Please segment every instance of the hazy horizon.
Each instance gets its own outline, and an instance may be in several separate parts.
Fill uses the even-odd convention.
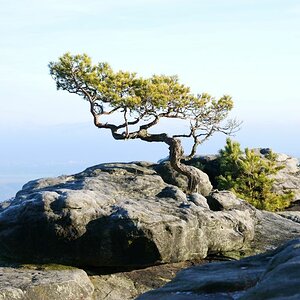
[[[28,181],[44,177],[49,177],[76,173],[82,171],[86,168],[95,165],[106,162],[119,162],[142,161],[156,162],[159,160],[168,156],[168,149],[166,145],[162,143],[149,143],[141,141],[117,141],[112,138],[109,132],[102,131],[94,127],[91,121],[90,123],[84,123],[41,127],[29,129],[25,137],[31,142],[22,141],[22,130],[7,133],[6,139],[6,156],[0,158],[0,202],[14,196],[17,191]],[[276,142],[274,138],[268,140],[261,131],[254,140],[248,141],[243,132],[247,130],[242,127],[240,131],[231,138],[241,143],[241,148],[272,148],[275,152],[284,153],[299,158],[300,152],[294,152],[293,147]],[[218,134],[202,145],[199,146],[198,155],[215,154],[224,147],[226,136]],[[185,148],[188,149],[188,143],[184,142]]]

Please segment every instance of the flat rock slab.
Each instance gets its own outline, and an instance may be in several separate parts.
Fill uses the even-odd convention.
[[[221,263],[213,263],[194,267],[186,269],[178,273],[174,280],[159,289],[145,293],[136,299],[138,300],[215,300],[236,299],[245,300],[262,299],[267,300],[300,299],[300,239],[293,240],[273,251],[237,261]]]
[[[46,270],[48,271],[19,268],[0,267],[0,300],[12,300],[16,299],[29,300],[71,300],[80,299],[91,300],[93,294],[94,288],[86,273],[82,270],[77,269],[69,270]]]
[[[3,265],[0,269],[0,300],[7,300],[21,299],[30,300],[58,300],[62,299],[83,300],[87,299],[100,300],[132,300],[144,292],[158,288],[162,286],[173,279],[178,271],[196,264],[208,263],[207,259],[202,261],[184,262],[154,266],[137,270],[118,272],[112,274],[98,275],[101,273],[106,273],[107,270],[97,268],[83,271],[79,269],[60,265],[20,265],[14,264],[9,267],[7,263],[0,263]]]
[[[160,287],[173,279],[178,271],[191,266],[197,263],[198,264],[208,263],[208,261],[188,262],[184,262],[154,266],[142,269],[125,272],[120,272],[112,274],[102,275],[90,274],[90,271],[86,271],[91,275],[89,277],[94,286],[94,292],[93,296],[95,300],[105,299],[106,300],[132,300],[141,294]]]

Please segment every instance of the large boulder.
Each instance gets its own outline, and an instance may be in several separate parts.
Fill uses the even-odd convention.
[[[276,160],[278,165],[284,167],[273,177],[275,178],[274,185],[274,191],[281,193],[287,191],[293,191],[294,195],[293,201],[300,200],[300,171],[299,162],[296,158],[289,156],[285,154],[278,154]]]
[[[223,251],[243,250],[253,238],[255,222],[253,218],[254,209],[240,201],[231,210],[215,211],[210,210],[201,195],[192,195],[188,198],[179,188],[166,184],[158,174],[146,164],[104,164],[90,168],[76,175],[36,180],[25,185],[8,207],[0,213],[0,256],[10,259],[31,262],[53,262],[74,265],[107,266],[139,266],[182,261],[206,257],[209,253]]]
[[[0,258],[36,263],[59,263],[78,266],[128,266],[132,268],[163,263],[200,259],[212,254],[222,254],[231,253],[236,256],[265,250],[279,245],[288,239],[296,237],[300,234],[300,224],[273,214],[258,211],[247,203],[237,198],[232,193],[213,191],[207,199],[199,194],[186,195],[178,187],[166,184],[149,163],[138,163],[97,165],[75,175],[36,180],[25,185],[8,207],[2,209],[0,213]],[[276,239],[270,236],[276,231]]]
[[[176,277],[162,288],[142,294],[137,300],[197,300],[238,299],[243,300],[262,299],[267,300],[300,299],[300,239],[291,241],[274,251],[240,260],[227,262],[206,264],[186,269],[178,273]]]
[[[55,270],[47,270],[24,268],[0,267],[0,300],[15,300],[19,299],[30,300],[72,300],[81,299],[92,300],[94,288],[86,273],[82,270],[77,269]]]

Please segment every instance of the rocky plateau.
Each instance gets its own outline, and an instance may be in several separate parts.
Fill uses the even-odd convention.
[[[228,191],[213,190],[204,196],[196,193],[188,195],[183,192],[184,179],[172,172],[166,162],[155,164],[143,162],[101,164],[74,175],[34,180],[26,184],[11,201],[0,203],[0,257],[1,261],[0,284],[0,299],[92,299],[123,300],[134,299],[145,292],[168,283],[165,287],[143,295],[138,299],[203,299],[198,297],[209,297],[204,299],[251,299],[256,286],[263,286],[269,277],[278,274],[269,266],[273,260],[277,261],[276,268],[287,268],[284,264],[290,260],[298,264],[298,250],[299,241],[295,240],[283,246],[287,241],[298,238],[300,234],[300,217],[296,208],[300,193],[300,176],[298,162],[291,157],[280,155],[277,163],[286,165],[276,179],[275,190],[293,189],[295,196],[293,209],[278,214],[258,210]],[[221,278],[228,267],[229,273],[225,288],[216,289],[219,278],[213,278],[213,273]],[[215,163],[213,157],[200,157],[197,162],[212,170]],[[213,260],[236,259],[251,255],[251,257],[232,262],[208,263]],[[181,272],[169,283],[179,269],[200,264]],[[189,288],[183,287],[192,277],[196,278]],[[282,257],[289,251],[293,252],[293,257]],[[245,276],[238,272],[245,267],[247,271]],[[212,188],[207,180],[206,192]],[[212,171],[207,173],[213,184]],[[277,298],[260,298],[265,299],[281,299]]]

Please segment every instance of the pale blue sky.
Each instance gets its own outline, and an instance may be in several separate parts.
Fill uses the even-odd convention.
[[[195,93],[208,92],[214,95],[231,94],[235,102],[235,111],[231,114],[244,122],[241,130],[235,138],[245,147],[270,147],[277,151],[300,156],[298,136],[300,121],[299,117],[300,42],[300,4],[298,0],[133,0],[126,1],[76,0],[22,0],[8,1],[0,0],[0,88],[1,92],[0,109],[0,133],[1,145],[0,168],[0,199],[1,195],[1,185],[18,177],[20,182],[28,178],[78,171],[90,165],[106,161],[150,160],[154,161],[167,155],[166,146],[131,142],[124,143],[111,140],[109,135],[93,128],[86,103],[77,97],[55,89],[55,85],[48,74],[47,63],[68,51],[79,53],[86,52],[96,61],[107,61],[116,69],[135,71],[144,76],[155,74],[178,74],[182,81],[191,87]],[[199,153],[216,152],[224,143],[224,138],[216,137],[200,149]]]

